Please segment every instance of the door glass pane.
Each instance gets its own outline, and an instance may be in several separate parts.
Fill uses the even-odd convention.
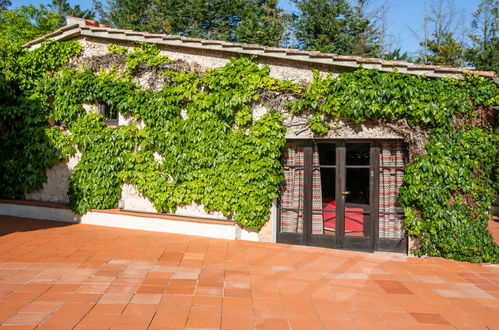
[[[369,178],[370,168],[347,168],[346,173],[345,208],[345,236],[355,236],[368,237],[370,230],[369,224],[370,222],[369,207],[370,183]]]
[[[317,235],[326,235],[331,236],[335,235],[336,227],[336,200],[335,196],[336,182],[336,168],[332,168],[336,163],[336,145],[332,143],[318,143],[314,149],[313,166],[313,174],[312,178],[313,182],[312,222],[312,234]]]
[[[357,208],[347,207],[345,211],[345,236],[352,237],[350,236],[366,237],[370,237],[370,226],[369,228],[370,220],[370,214],[362,208]]]
[[[346,143],[346,165],[369,165],[370,145],[369,143]]]
[[[369,205],[369,178],[370,168],[347,168],[346,171],[346,204],[350,203],[361,204],[366,206]]]
[[[336,145],[333,143],[317,143],[319,155],[320,162],[320,165],[336,165]]]
[[[285,152],[283,156],[283,163],[285,179],[281,185],[281,232],[302,233],[303,231],[303,211],[304,165],[304,150],[303,145],[295,144],[288,144]]]
[[[334,235],[336,230],[336,200],[335,196],[336,182],[336,168],[320,168],[320,177],[321,197],[320,204],[316,205],[313,211],[316,217],[320,217],[321,225],[322,225],[321,232],[313,231],[313,234],[317,234]]]

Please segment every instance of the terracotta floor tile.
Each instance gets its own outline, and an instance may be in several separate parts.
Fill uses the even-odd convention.
[[[130,315],[122,315],[117,318],[113,325],[113,327],[121,326],[142,327],[148,327],[152,320],[153,316],[154,315],[132,314]]]
[[[418,321],[410,314],[406,312],[381,312],[380,315],[383,320],[388,323],[393,324],[417,324]]]
[[[103,314],[121,314],[123,311],[127,306],[126,304],[95,304],[91,311],[92,313]]]
[[[205,296],[213,296],[222,297],[223,293],[223,288],[221,287],[201,287],[197,286],[194,291],[194,295]],[[191,293],[186,293],[189,294]]]
[[[285,330],[290,329],[289,322],[288,320],[282,319],[257,319],[255,320],[256,324],[256,329],[259,330]]]
[[[331,330],[341,329],[342,330],[347,330],[353,329],[357,330],[359,329],[353,321],[349,321],[331,320],[322,320],[322,323],[326,329]]]
[[[221,306],[222,304],[222,297],[210,296],[193,296],[192,301],[192,305],[209,306]]]
[[[176,285],[178,286],[170,286],[166,289],[165,293],[168,294],[176,294],[189,295],[193,295],[195,290],[195,287],[193,286],[180,286]]]
[[[106,291],[106,293],[135,293],[139,287],[139,285],[137,284],[111,284]]]
[[[152,279],[163,280],[167,280],[171,278],[174,273],[172,272],[149,272],[146,277],[146,279]]]
[[[243,318],[239,317],[235,316],[237,317],[226,317],[222,319],[221,329],[228,330],[237,330],[241,329],[242,330],[251,330],[255,329],[255,322],[253,318]]]
[[[176,279],[174,278],[170,280],[170,286],[195,286],[197,282],[197,280],[195,279]]]
[[[137,289],[136,293],[140,294],[145,293],[162,294],[164,293],[166,289],[166,285],[161,285],[163,286],[157,285],[142,285]]]
[[[149,326],[149,329],[173,329],[177,330],[185,329],[186,322],[187,318],[165,318],[159,315],[156,315],[151,322]]]
[[[81,286],[81,284],[54,284],[54,285],[50,287],[47,291],[47,293],[73,293],[77,291]]]
[[[220,328],[220,324],[221,322],[220,318],[216,319],[217,318],[199,318],[201,319],[188,318],[187,321],[185,328],[201,328],[216,329]]]
[[[29,283],[21,287],[16,291],[19,292],[24,292],[28,293],[32,292],[41,293],[46,291],[53,285],[49,284],[33,283]],[[0,289],[1,291],[1,286]]]
[[[78,324],[78,326],[100,326],[101,328],[102,329],[111,327],[120,316],[119,314],[108,314],[94,313],[90,312],[85,316],[83,318]]]
[[[356,322],[364,322],[379,323],[384,322],[384,321],[378,313],[371,310],[351,310],[353,311],[348,311],[352,319]]]
[[[383,280],[376,280],[375,282],[384,290],[388,293],[395,294],[403,294],[412,295],[413,293],[405,286],[401,283],[397,281]]]
[[[448,324],[448,323],[442,316],[438,314],[426,313],[410,313],[419,323],[432,324]]]
[[[356,320],[355,324],[359,329],[364,330],[362,329],[369,330],[388,330],[392,329],[392,327],[385,323],[363,322],[357,322]]]
[[[26,325],[6,325],[1,327],[11,330],[26,330],[38,328],[36,326]]]
[[[123,312],[124,315],[154,315],[158,307],[157,305],[147,304],[129,304],[125,309]]]
[[[164,295],[161,302],[162,305],[186,305],[190,306],[192,304],[193,296],[175,295]]]
[[[169,279],[159,278],[147,278],[147,277],[142,281],[141,286],[148,285],[166,286],[168,285],[170,280]]]
[[[4,325],[37,325],[43,321],[48,315],[48,313],[43,313],[37,312],[39,313],[27,312],[21,312],[14,315],[2,323]]]
[[[400,255],[379,253],[369,254],[318,248],[256,242],[232,241],[77,224],[68,226],[57,223],[0,216],[0,228],[13,228],[12,233],[0,237],[0,323],[10,322],[33,323],[18,326],[32,328],[41,322],[40,329],[100,329],[104,328],[129,329],[183,329],[187,327],[207,327],[227,329],[404,329],[476,329],[497,327],[499,311],[499,273],[495,266],[475,265],[437,258],[411,258]]]
[[[130,301],[131,304],[159,304],[162,298],[162,294],[142,293],[135,293]]]
[[[241,288],[236,289],[232,288],[226,288],[223,293],[224,295],[224,297],[251,297],[251,289]]]
[[[321,321],[317,318],[310,318],[306,319],[291,319],[289,320],[290,326],[293,330],[295,329],[310,330],[320,330],[324,329],[324,326]]]
[[[132,298],[133,294],[129,293],[105,293],[100,299],[97,304],[125,304],[129,303],[130,299]]]
[[[103,294],[109,288],[110,284],[82,284],[78,289],[76,292],[79,293],[86,293],[99,294]]]

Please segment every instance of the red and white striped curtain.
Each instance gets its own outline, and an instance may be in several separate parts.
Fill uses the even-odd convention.
[[[404,233],[404,226],[403,215],[397,213],[398,204],[397,200],[404,172],[405,159],[404,158],[404,146],[402,142],[381,143],[380,158],[380,175],[379,198],[379,238],[402,238]]]
[[[304,175],[304,149],[302,145],[294,144],[287,144],[284,156],[284,171],[285,179],[281,188],[281,206],[283,209],[281,213],[281,232],[289,232],[296,233],[303,232],[303,197]],[[290,208],[294,210],[286,210],[286,208]]]
[[[303,209],[304,167],[304,149],[302,145],[294,144],[288,144],[284,156],[284,169],[285,179],[282,185],[281,192],[281,205],[282,209],[281,216],[281,232],[290,232],[299,233],[303,232]],[[319,165],[319,156],[317,146],[314,144],[313,153],[312,166],[317,168],[313,170],[312,177],[312,210],[322,210],[322,198],[321,179]],[[312,234],[323,234],[323,220],[322,211],[312,213]],[[294,210],[286,210],[287,208]]]
[[[312,234],[323,234],[324,232],[323,215],[323,211],[317,211],[323,209],[322,200],[321,178],[319,154],[317,144],[314,144],[313,150],[312,165],[313,170],[312,173],[312,211],[313,209],[312,218]]]

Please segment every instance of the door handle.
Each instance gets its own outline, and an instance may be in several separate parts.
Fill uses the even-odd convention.
[[[344,195],[346,195],[350,194],[350,191],[345,191],[341,193]]]

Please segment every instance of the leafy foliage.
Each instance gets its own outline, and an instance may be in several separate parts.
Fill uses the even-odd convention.
[[[49,43],[30,53],[16,45],[6,48],[0,48],[0,90],[4,93],[0,94],[0,157],[0,196],[7,198],[20,198],[28,191],[39,189],[46,180],[45,169],[50,167],[58,161],[64,159],[68,154],[73,152],[60,131],[47,128],[50,114],[46,95],[35,89],[35,80],[44,78],[46,72],[50,72],[55,70],[81,51],[81,46],[76,41],[60,43]]]
[[[482,0],[477,9],[473,14],[473,18],[472,23],[473,33],[469,36],[472,42],[472,46],[466,50],[466,54],[467,60],[480,70],[490,70],[499,73],[499,38],[497,37],[497,33],[499,18],[499,9],[495,0]]]
[[[0,10],[0,47],[4,47],[12,43],[19,45],[44,35],[53,31],[61,26],[61,17],[42,4],[38,7],[32,5],[27,6],[22,6],[14,10]]]
[[[422,125],[429,128],[438,127],[452,127],[454,116],[471,116],[478,105],[489,107],[499,102],[498,87],[489,79],[470,75],[463,81],[452,79],[433,79],[420,76],[402,74],[394,72],[384,73],[377,70],[361,70],[344,73],[337,78],[329,77],[323,78],[315,71],[313,81],[307,88],[298,100],[291,105],[292,112],[297,113],[305,111],[318,111],[333,119],[348,118],[358,123],[370,119],[382,119],[388,121],[404,118],[412,125]],[[316,123],[317,116],[310,122],[312,131],[323,136],[328,131],[312,124]]]
[[[255,43],[272,46],[279,46],[284,39],[287,17],[277,6],[278,0],[216,0],[212,1],[192,0],[187,1],[153,0],[148,1],[134,0],[107,0],[107,7],[98,2],[97,7],[101,11],[100,15],[104,20],[119,28],[153,32],[158,32],[210,39]]]
[[[121,126],[116,129],[107,128],[101,115],[94,113],[89,113],[73,124],[71,132],[74,136],[75,141],[82,154],[81,158],[75,169],[74,173],[70,178],[69,195],[70,199],[69,206],[77,213],[84,213],[88,210],[94,208],[98,209],[115,208],[121,195],[122,180],[118,176],[130,160],[130,156],[136,145],[136,139],[137,131],[135,126]]]
[[[251,58],[236,58],[224,67],[207,73],[202,78],[194,73],[169,71],[164,73],[172,81],[157,92],[142,89],[126,77],[120,79],[112,73],[79,72],[73,69],[62,70],[46,83],[48,94],[54,97],[55,119],[69,123],[71,132],[83,155],[70,181],[70,206],[80,214],[92,208],[115,208],[121,193],[121,183],[128,182],[136,184],[140,192],[150,199],[158,211],[174,211],[179,204],[200,203],[209,211],[218,210],[247,227],[258,228],[267,221],[272,199],[277,198],[283,173],[279,160],[285,132],[281,122],[282,118],[272,110],[254,123],[249,105],[258,100],[260,91],[283,85],[268,76],[269,68],[260,68]],[[134,126],[114,130],[106,127],[97,114],[86,114],[80,103],[101,100],[125,115],[129,114],[144,121],[147,127],[139,132]],[[133,70],[137,65],[159,65],[167,60],[163,57],[150,58],[158,52],[149,45],[142,45],[129,55],[135,61],[129,68]],[[112,52],[124,53],[123,49],[113,46]],[[161,162],[155,161],[155,155],[162,157]],[[183,109],[186,113],[186,119],[180,114]]]
[[[128,55],[125,60],[125,63],[128,70],[126,74],[127,78],[131,79],[139,65],[144,65],[153,67],[171,62],[171,60],[166,56],[162,55],[158,56],[160,49],[155,45],[150,43],[144,42],[140,42],[138,47],[134,49],[134,51],[129,54],[127,48],[111,44],[108,48],[111,53],[126,55]]]
[[[61,25],[65,25],[65,17],[68,16],[77,17],[87,19],[94,19],[96,14],[91,10],[85,10],[81,8],[78,4],[73,7],[69,4],[67,0],[51,0],[49,7],[59,16]]]
[[[443,35],[438,38],[435,35],[435,39],[429,40],[425,40],[420,44],[425,46],[428,50],[428,54],[426,54],[426,64],[438,65],[451,66],[459,67],[463,65],[463,60],[462,60],[464,49],[463,50],[464,45],[456,40],[451,32],[443,33]]]
[[[480,129],[472,129],[446,132],[442,131],[435,132],[432,140],[427,146],[428,153],[407,166],[404,177],[404,185],[400,192],[400,202],[405,208],[406,226],[410,233],[421,239],[421,249],[415,252],[420,255],[424,254],[474,262],[499,262],[499,246],[495,244],[487,228],[488,221],[491,216],[490,209],[494,193],[498,191],[497,150],[499,138],[491,132]]]
[[[374,56],[378,53],[380,46],[377,42],[379,37],[377,32],[369,20],[362,16],[360,12],[354,8],[345,0],[293,0],[299,12],[295,17],[293,24],[294,33],[297,39],[300,43],[300,48],[312,50],[318,50],[323,52],[347,55],[357,55]]]

